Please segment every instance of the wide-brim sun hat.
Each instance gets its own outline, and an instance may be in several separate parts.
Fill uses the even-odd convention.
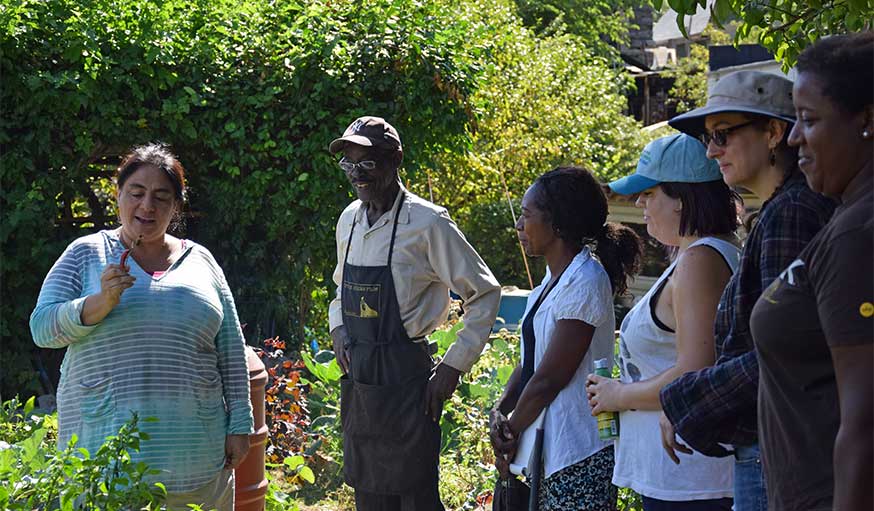
[[[634,195],[664,182],[699,183],[722,180],[717,161],[707,158],[705,148],[701,142],[685,134],[676,134],[654,140],[647,145],[642,152],[635,171],[633,174],[612,182],[608,185],[613,192],[622,195]]]
[[[747,70],[729,73],[716,82],[709,92],[706,105],[670,119],[667,123],[677,130],[697,138],[705,132],[705,118],[709,115],[720,113],[734,112],[759,115],[779,119],[794,125],[796,119],[792,96],[792,82],[784,76],[771,73]]]

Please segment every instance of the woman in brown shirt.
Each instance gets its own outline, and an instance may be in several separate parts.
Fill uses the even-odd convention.
[[[799,58],[793,93],[798,120],[790,134],[789,143],[799,148],[799,165],[811,189],[841,201],[831,220],[799,255],[763,293],[754,307],[751,324],[760,364],[759,431],[771,511],[840,510],[874,509],[872,494],[874,440],[871,433],[874,420],[874,219],[874,185],[874,32],[826,38],[804,51]]]

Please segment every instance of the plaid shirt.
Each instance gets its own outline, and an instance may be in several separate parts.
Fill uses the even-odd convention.
[[[796,172],[783,186],[778,194],[764,204],[756,223],[746,241],[738,271],[733,275],[720,300],[715,322],[716,365],[685,374],[662,389],[660,398],[663,409],[683,441],[696,450],[708,456],[725,456],[732,453],[718,444],[751,445],[757,442],[757,396],[759,367],[749,323],[753,307],[763,290],[795,259],[802,249],[828,221],[835,207],[834,202],[810,190],[801,174]]]

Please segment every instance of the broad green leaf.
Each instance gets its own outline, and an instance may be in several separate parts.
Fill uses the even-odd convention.
[[[299,476],[306,481],[311,484],[315,483],[315,476],[311,468],[307,467],[308,466],[303,466],[299,472]]]
[[[514,369],[513,367],[509,366],[502,366],[497,369],[497,376],[498,380],[501,385],[506,385]]]
[[[295,455],[297,456],[286,457],[283,462],[284,465],[292,469],[296,469],[297,468],[305,463],[303,456]]]
[[[676,19],[677,25],[683,36],[687,38],[689,37],[688,34],[687,29],[684,22],[685,16],[682,12],[678,12]]]
[[[716,0],[712,8],[716,18],[720,24],[727,22],[733,16],[733,12],[731,8],[731,0]]]
[[[23,416],[26,418],[30,416],[30,414],[35,407],[35,396],[31,396],[26,402],[24,406],[23,412]]]
[[[469,391],[471,396],[475,398],[483,397],[487,397],[489,394],[489,390],[486,386],[475,383],[470,383],[468,386]]]

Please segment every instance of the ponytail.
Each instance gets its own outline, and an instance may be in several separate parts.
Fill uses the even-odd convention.
[[[642,259],[643,246],[640,238],[631,228],[617,223],[606,222],[595,241],[595,254],[608,274],[615,297],[627,294],[628,278],[637,274],[640,270]]]

